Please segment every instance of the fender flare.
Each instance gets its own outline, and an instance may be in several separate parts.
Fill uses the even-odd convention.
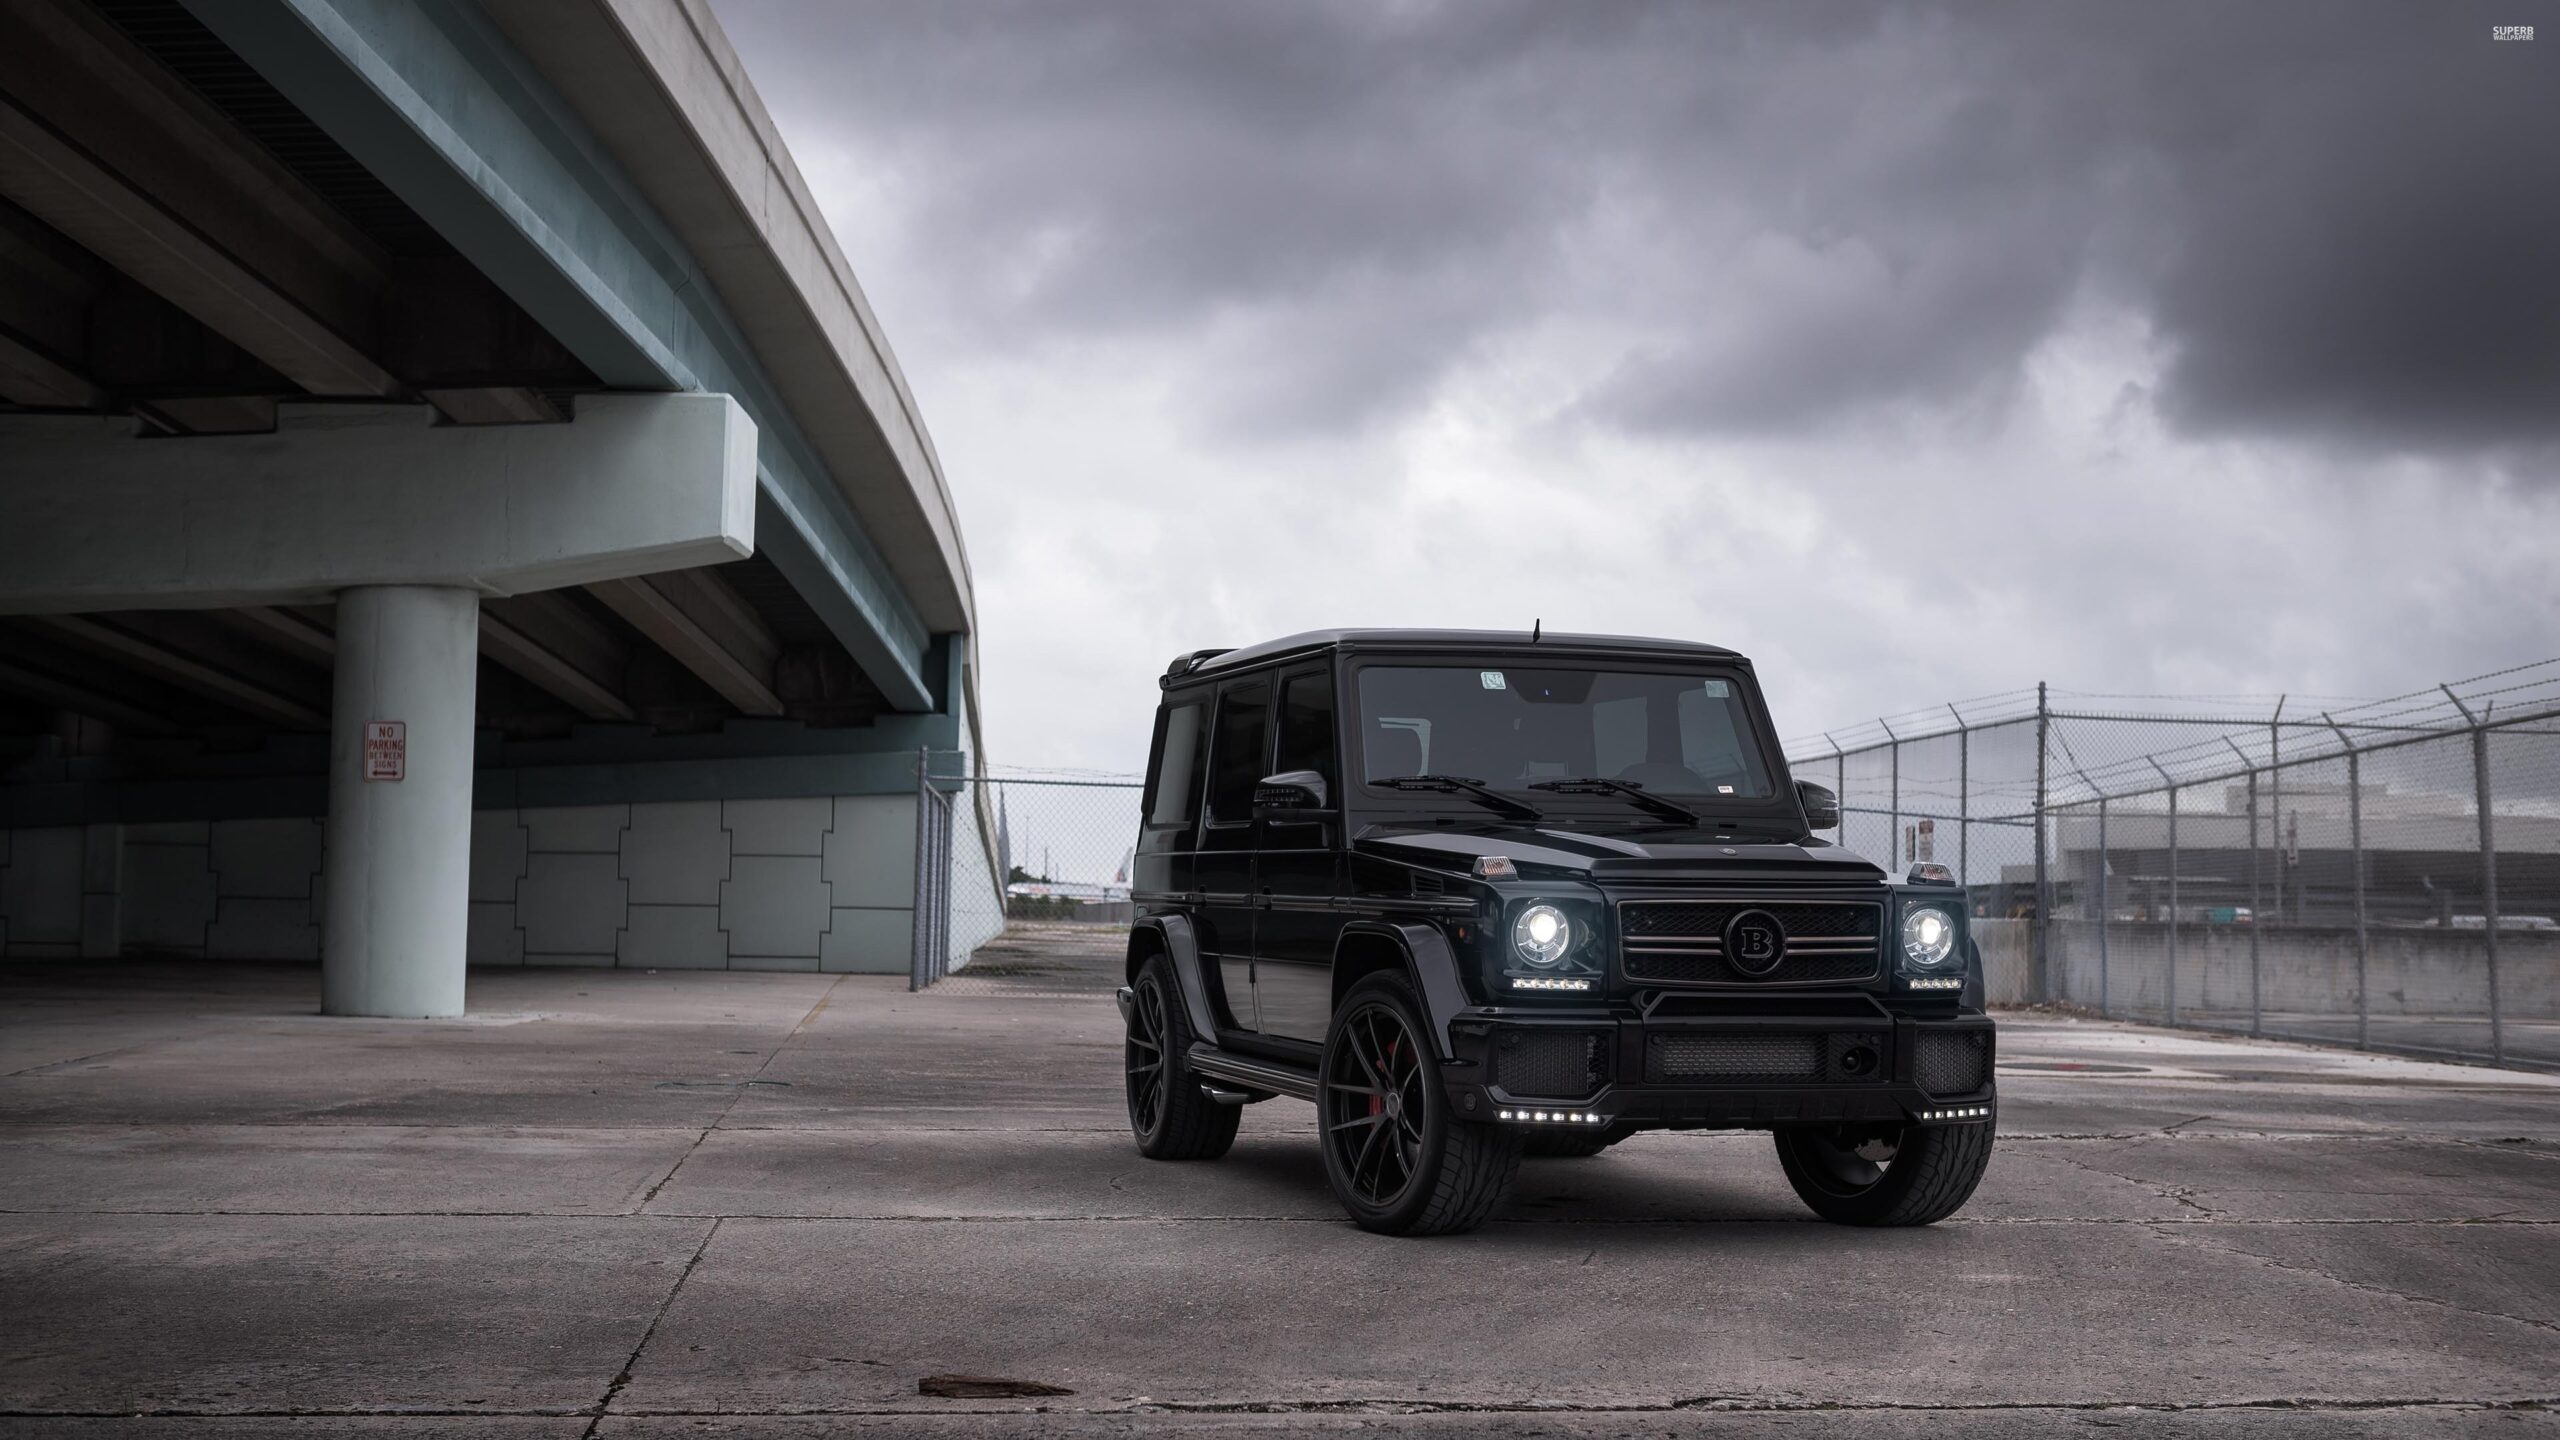
[[[1356,937],[1383,938],[1396,947],[1405,971],[1425,1009],[1427,1024],[1439,1061],[1456,1059],[1450,1033],[1451,1023],[1470,1003],[1458,971],[1459,963],[1444,932],[1428,923],[1360,919],[1344,926],[1336,942],[1336,966],[1344,944]]]
[[[1142,917],[1132,927],[1133,933],[1150,930],[1158,936],[1173,971],[1193,1036],[1214,1043],[1219,1032],[1202,978],[1201,963],[1195,937],[1189,917],[1176,914]]]

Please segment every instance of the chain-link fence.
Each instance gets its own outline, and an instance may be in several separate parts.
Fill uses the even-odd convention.
[[[2560,659],[2378,702],[2294,697],[2131,697],[2034,688],[1789,743],[1795,774],[1836,787],[1843,803],[1839,842],[1895,869],[1926,859],[1952,865],[1967,889],[1995,1000],[2078,1004],[2113,1017],[2560,1069]],[[1007,956],[1119,947],[1130,920],[1129,871],[1140,785],[1134,777],[1069,773],[947,776],[961,756],[932,755],[919,768],[914,984],[929,984],[1002,935]]]
[[[917,810],[917,875],[912,986],[929,986],[999,939],[1006,958],[987,964],[1037,965],[1043,953],[1064,959],[1102,948],[1120,951],[1134,916],[1130,890],[1131,851],[1138,832],[1140,781],[1134,777],[1086,773],[949,774],[964,757],[938,753],[921,757]]]
[[[1838,788],[1844,809],[1839,842],[1893,868],[1932,859],[1954,866],[1967,889],[1996,999],[2072,1003],[2122,1018],[2560,1069],[2560,659],[2378,702],[2280,696],[2180,699],[2022,690],[1789,743],[1796,775]]]

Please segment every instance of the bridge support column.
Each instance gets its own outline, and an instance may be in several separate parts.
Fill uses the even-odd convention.
[[[476,591],[455,586],[383,585],[348,588],[338,593],[323,940],[323,1011],[329,1015],[446,1018],[463,1014],[478,640]]]

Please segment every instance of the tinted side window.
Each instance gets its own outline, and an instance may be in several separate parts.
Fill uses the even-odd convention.
[[[1148,823],[1151,827],[1179,827],[1189,825],[1196,816],[1208,755],[1203,742],[1207,707],[1204,699],[1171,706],[1166,710],[1156,766],[1150,776]]]
[[[1287,677],[1282,686],[1278,755],[1275,772],[1310,770],[1322,775],[1329,790],[1336,786],[1336,736],[1332,679],[1328,673],[1314,672]]]
[[[1212,755],[1209,812],[1212,821],[1241,821],[1250,819],[1253,789],[1267,771],[1270,686],[1267,680],[1230,687],[1221,693]]]

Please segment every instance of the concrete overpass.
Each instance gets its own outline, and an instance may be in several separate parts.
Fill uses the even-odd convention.
[[[701,0],[261,0],[19,0],[0,13],[0,768],[0,942],[12,957],[152,953],[323,960],[325,1009],[378,1016],[458,1014],[469,961],[904,971],[908,959],[917,752],[957,770],[975,755],[970,574],[947,484],[891,350],[738,59]]]

